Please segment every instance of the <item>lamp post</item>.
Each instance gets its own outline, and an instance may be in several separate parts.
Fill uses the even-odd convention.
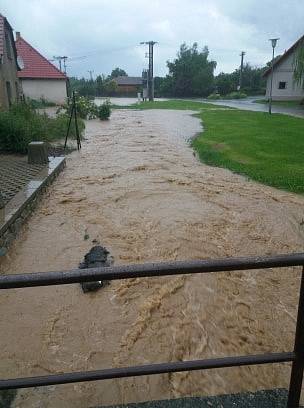
[[[272,56],[271,74],[271,82],[269,100],[269,114],[272,114],[272,94],[273,82],[274,64],[274,58],[275,48],[279,39],[280,38],[272,38],[274,39],[270,39],[272,46],[273,51]]]

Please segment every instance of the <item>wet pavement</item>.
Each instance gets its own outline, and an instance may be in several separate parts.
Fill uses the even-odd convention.
[[[187,111],[153,110],[148,111],[114,110],[110,121],[102,122],[94,120],[88,122],[82,150],[68,155],[66,169],[48,190],[36,211],[0,264],[0,273],[24,273],[75,268],[93,245],[104,245],[114,258],[115,264],[285,253],[303,251],[304,231],[304,197],[251,182],[224,169],[207,166],[199,162],[186,141],[201,130],[200,120]],[[27,376],[122,366],[264,352],[288,351],[292,349],[299,284],[298,268],[287,268],[282,270],[256,271],[223,274],[134,279],[113,282],[95,293],[83,293],[80,284],[1,291],[0,306],[2,318],[0,323],[1,377]],[[225,394],[268,388],[287,388],[289,381],[289,364],[281,364],[194,372],[29,389],[18,392],[14,407],[89,407],[193,396]]]
[[[113,406],[107,408],[211,408],[268,408],[286,408],[287,400],[287,390],[274,390],[272,391],[261,391],[254,394],[250,393],[204,398],[185,398],[179,399],[148,402],[140,404],[128,404],[128,406]]]
[[[6,204],[23,188],[45,167],[45,165],[37,164],[27,164],[27,156],[5,155],[0,155],[0,190],[5,203]]]
[[[219,100],[213,101],[202,99],[197,99],[197,101],[206,102],[222,106],[228,106],[234,108],[243,110],[247,110],[261,112],[268,112],[268,104],[256,103],[254,101],[259,99],[263,99],[266,97],[249,97],[249,98],[238,100]],[[304,107],[288,107],[273,105],[272,110],[273,113],[279,113],[288,115],[298,117],[304,118]]]

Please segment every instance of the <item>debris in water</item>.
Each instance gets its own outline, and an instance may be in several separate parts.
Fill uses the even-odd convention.
[[[79,269],[93,268],[102,267],[110,267],[113,263],[113,259],[110,254],[108,250],[104,247],[100,246],[95,246],[84,256],[84,261],[79,264]],[[81,282],[82,289],[84,293],[97,290],[104,286],[104,285],[110,283],[107,281],[94,281],[90,282]]]

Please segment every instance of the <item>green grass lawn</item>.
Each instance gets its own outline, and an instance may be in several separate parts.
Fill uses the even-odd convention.
[[[301,101],[272,101],[272,104],[276,106],[281,106],[294,108],[293,107],[299,108],[304,110],[304,105],[299,102]],[[258,99],[260,100],[255,100],[254,103],[264,104],[268,104],[269,103],[267,99]]]
[[[169,100],[167,101],[143,102],[136,104],[122,106],[116,105],[110,105],[114,109],[162,109],[183,110],[187,110],[218,109],[222,109],[226,107],[211,104],[213,103],[204,103],[192,101],[176,100]]]
[[[245,175],[252,179],[265,184],[293,192],[304,193],[304,119],[278,114],[270,115],[266,113],[235,110],[211,111],[206,110],[200,114],[205,130],[198,138],[193,141],[193,146],[197,151],[201,160],[208,164],[227,168],[237,173]]]
[[[226,107],[205,103],[171,100],[162,102],[146,102],[136,107],[143,109],[189,109],[197,111],[197,116],[202,119],[204,130],[192,143],[193,148],[198,152],[201,161],[210,165],[227,168],[237,173],[245,175],[252,179],[265,184],[293,192],[304,193],[304,119],[278,114],[269,115],[268,113],[231,109],[222,109]]]

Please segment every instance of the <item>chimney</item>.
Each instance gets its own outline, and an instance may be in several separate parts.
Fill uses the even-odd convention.
[[[20,39],[21,37],[21,36],[20,32],[16,32],[16,41]]]

